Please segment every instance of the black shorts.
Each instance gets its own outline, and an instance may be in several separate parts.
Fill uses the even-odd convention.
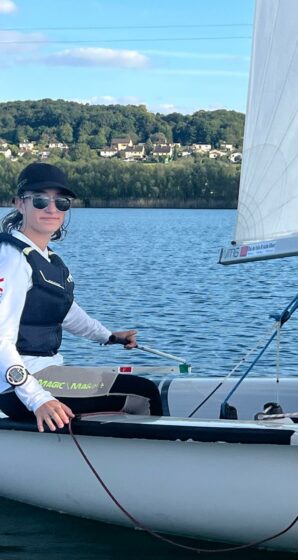
[[[71,408],[75,414],[81,414],[89,412],[102,412],[109,411],[116,412],[121,411],[125,403],[126,397],[123,395],[137,395],[147,398],[149,401],[150,415],[159,416],[163,414],[160,394],[155,384],[150,380],[133,375],[123,374],[119,374],[112,386],[108,396],[100,396],[84,398],[72,397],[59,397],[59,400]],[[8,416],[14,420],[24,420],[32,418],[33,414],[23,404],[16,395],[14,391],[10,391],[0,394],[0,409]]]

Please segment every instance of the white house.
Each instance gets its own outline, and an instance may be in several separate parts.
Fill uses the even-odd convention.
[[[132,146],[128,146],[124,151],[124,155],[126,160],[140,160],[144,158],[145,154],[145,149],[144,145],[136,145]]]
[[[153,156],[158,157],[163,157],[168,158],[172,157],[173,152],[173,148],[171,146],[167,145],[154,145],[153,152]]]
[[[220,150],[231,151],[234,149],[233,145],[231,144],[229,144],[225,142],[221,142],[219,148],[220,146]]]
[[[12,153],[10,149],[8,148],[3,148],[1,145],[0,148],[0,155],[4,156],[5,159],[10,159],[12,155]]]
[[[99,153],[100,153],[100,156],[103,157],[107,158],[112,157],[117,155],[118,151],[117,147],[107,147],[109,146],[102,148]]]
[[[49,157],[50,153],[50,151],[49,150],[45,150],[40,152],[39,153],[39,157],[42,159],[47,159]]]
[[[52,149],[69,150],[68,145],[67,145],[62,142],[57,142],[51,141],[53,142],[49,142],[48,147],[48,149]]]
[[[209,155],[208,153],[210,159],[217,159],[221,157],[226,156],[226,152],[225,152],[221,150],[214,150],[216,149],[209,151]]]
[[[24,140],[24,141],[19,143],[19,149],[24,152],[31,152],[34,148],[34,146],[35,142],[29,142],[28,140]]]
[[[212,146],[210,145],[212,144],[193,144],[192,146],[194,151],[197,152],[207,153],[207,152],[211,151]]]
[[[178,151],[178,155],[181,157],[186,157],[190,156],[193,152],[193,150],[192,146],[182,146]]]
[[[117,148],[117,151],[125,150],[128,147],[132,147],[133,145],[133,143],[130,137],[128,136],[123,136],[119,137],[116,137],[112,139],[111,146],[113,148]]]

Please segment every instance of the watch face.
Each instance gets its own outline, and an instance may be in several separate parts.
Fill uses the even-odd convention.
[[[14,382],[18,383],[23,381],[24,375],[22,371],[17,369],[13,371],[13,378]]]
[[[19,386],[23,384],[24,384],[28,377],[28,373],[26,369],[22,366],[12,366],[7,370],[6,375],[6,379],[9,384],[13,386]]]

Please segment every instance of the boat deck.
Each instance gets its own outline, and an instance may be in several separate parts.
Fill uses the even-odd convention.
[[[289,420],[282,423],[275,421],[258,422],[230,420],[204,420],[192,419],[115,414],[100,414],[81,419],[77,419],[72,422],[72,428],[75,435],[98,437],[104,437],[169,441],[216,442],[252,444],[263,444],[290,445],[297,442],[298,428]],[[23,422],[16,422],[8,418],[0,419],[0,430],[13,431],[38,432],[35,420]],[[51,432],[47,429],[44,431],[54,435],[58,433],[65,434],[70,433],[66,427],[56,432]]]

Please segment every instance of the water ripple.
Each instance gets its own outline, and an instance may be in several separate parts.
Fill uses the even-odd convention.
[[[295,295],[297,288],[296,259],[285,259],[224,267],[217,264],[220,247],[228,243],[233,236],[236,213],[231,210],[167,210],[145,209],[73,209],[69,231],[65,240],[55,244],[56,250],[70,267],[76,283],[76,299],[88,312],[113,330],[137,327],[140,343],[183,357],[193,365],[193,372],[203,375],[224,375],[268,329],[272,323],[269,313],[282,311]],[[163,365],[164,361],[137,351],[128,352],[119,347],[100,347],[94,343],[65,334],[62,348],[66,361],[79,364],[154,364]],[[280,352],[281,370],[284,375],[296,375],[298,358],[297,341],[297,315],[282,330]],[[255,370],[255,374],[274,374],[276,362],[276,349],[273,345]],[[7,209],[1,209],[2,216]]]
[[[272,324],[268,314],[283,309],[296,293],[296,258],[223,267],[217,264],[220,247],[233,237],[235,211],[198,210],[75,209],[72,213],[70,231],[65,241],[57,249],[69,265],[75,278],[77,300],[87,311],[112,329],[137,327],[141,343],[181,356],[193,364],[193,371],[205,375],[225,374]],[[65,336],[63,348],[66,359],[80,363],[114,363],[161,364],[159,359],[136,352],[125,352],[120,348],[101,348],[84,340],[74,343],[72,337]],[[296,316],[284,328],[281,344],[281,365],[283,374],[296,374],[297,354]],[[272,346],[255,372],[275,373],[276,350]]]

